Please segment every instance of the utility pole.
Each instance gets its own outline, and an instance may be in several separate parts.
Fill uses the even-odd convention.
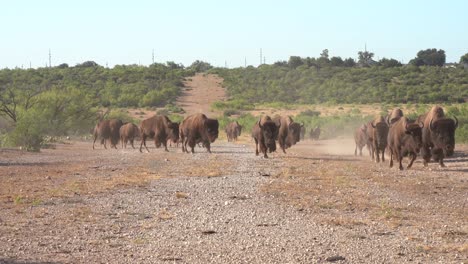
[[[260,63],[259,67],[262,63],[262,58],[263,60],[262,52],[262,48],[260,48]]]
[[[49,47],[49,67],[51,67],[51,51]]]
[[[152,51],[152,62],[154,65],[154,48]]]
[[[33,68],[31,66],[31,60],[29,64],[29,69]]]
[[[247,61],[245,56],[244,61],[244,66],[246,69],[247,65]]]
[[[225,62],[225,68],[228,68],[226,59]]]
[[[263,60],[263,64],[266,64],[266,57],[264,55]]]

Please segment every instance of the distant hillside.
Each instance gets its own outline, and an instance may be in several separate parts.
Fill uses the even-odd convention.
[[[308,104],[328,102],[335,103],[357,103],[361,104],[374,103],[457,103],[468,101],[468,71],[461,68],[446,68],[434,66],[411,66],[389,67],[376,66],[364,68],[354,67],[310,67],[305,65],[295,68],[291,68],[286,65],[263,65],[257,68],[252,67],[231,69],[218,68],[211,70],[225,79],[223,84],[227,89],[228,94],[232,100],[239,100],[249,103],[280,102],[291,103],[304,103]]]

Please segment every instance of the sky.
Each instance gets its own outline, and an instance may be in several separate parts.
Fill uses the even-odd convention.
[[[242,67],[246,63],[257,67],[260,62],[260,49],[267,65],[282,60],[288,60],[289,56],[319,57],[322,50],[328,49],[330,57],[335,56],[356,58],[359,51],[366,49],[375,54],[374,59],[393,58],[405,63],[414,58],[418,51],[430,48],[443,49],[447,56],[447,62],[458,62],[461,56],[468,53],[468,20],[466,15],[468,0],[433,1],[429,0],[368,0],[281,1],[211,0],[184,1],[178,0],[150,1],[108,1],[88,0],[72,1],[0,0],[1,11],[0,20],[0,68],[31,67],[43,67],[48,64],[50,49],[52,66],[67,63],[71,66],[90,60],[102,65],[112,67],[117,64],[135,64],[148,65],[154,61],[161,63],[172,61],[188,66],[196,60],[206,61],[215,66]]]

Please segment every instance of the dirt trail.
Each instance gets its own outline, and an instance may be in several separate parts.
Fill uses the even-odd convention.
[[[433,163],[425,169],[418,159],[413,169],[400,172],[383,164],[372,163],[367,156],[356,158],[350,140],[307,141],[298,143],[285,154],[272,152],[268,160],[254,155],[254,148],[251,142],[229,143],[219,139],[212,146],[213,155],[202,148],[196,148],[196,155],[182,154],[180,149],[171,148],[169,153],[151,146],[150,153],[141,153],[136,149],[91,149],[91,142],[73,142],[37,153],[7,150],[0,152],[0,263],[18,262],[101,263],[326,263],[326,259],[337,259],[337,263],[462,263],[468,256],[466,209],[467,192],[468,148],[458,148],[456,156],[447,160],[448,168],[440,169]]]
[[[184,82],[185,87],[183,89],[181,96],[178,97],[177,101],[177,105],[185,110],[186,115],[197,113],[203,113],[210,117],[217,117],[223,114],[217,111],[212,111],[211,108],[212,103],[225,100],[226,96],[225,89],[221,85],[223,79],[217,76],[217,75],[201,73],[197,73],[195,76],[186,78]]]

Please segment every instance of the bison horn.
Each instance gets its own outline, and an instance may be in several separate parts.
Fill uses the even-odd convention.
[[[454,116],[455,122],[455,128],[459,127],[458,126],[458,118],[457,120],[456,116]]]
[[[434,128],[433,125],[433,117],[430,122],[429,130],[430,128],[431,132]]]
[[[303,123],[305,122],[301,122],[301,127],[304,127],[305,124]]]
[[[406,123],[405,128],[406,131],[409,131],[409,123]]]
[[[262,119],[261,116],[258,122],[260,128],[262,128],[263,127],[261,123]]]
[[[424,123],[422,122],[420,122],[419,125],[421,129],[424,128]]]
[[[388,125],[390,126],[390,116],[388,115],[386,119]]]
[[[374,122],[371,122],[371,126],[374,128],[376,128],[376,126],[372,123]]]

